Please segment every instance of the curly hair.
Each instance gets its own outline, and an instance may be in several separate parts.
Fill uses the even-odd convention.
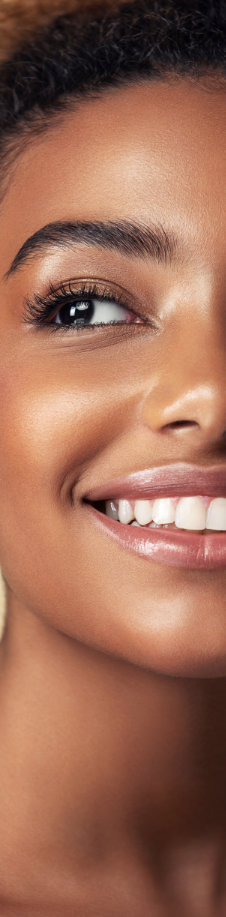
[[[102,3],[79,3],[74,0],[67,0],[65,14],[58,14],[58,0],[52,0],[51,17],[45,0],[36,4],[40,11],[35,23],[29,22],[29,36],[18,42],[15,50],[0,66],[0,152],[2,163],[5,155],[12,158],[20,142],[24,144],[31,132],[35,133],[45,130],[54,119],[72,103],[86,96],[95,96],[109,86],[117,86],[134,81],[168,79],[176,75],[181,77],[188,76],[197,79],[206,72],[218,81],[225,80],[226,64],[226,0],[123,0],[106,0]]]
[[[10,58],[16,50],[25,39],[29,41],[36,32],[51,22],[58,14],[74,12],[82,7],[84,9],[90,6],[90,0],[0,0],[0,61]],[[113,4],[113,0],[105,0],[105,7],[110,8]],[[92,6],[94,9],[97,0],[92,0]],[[120,0],[121,4],[126,0]]]

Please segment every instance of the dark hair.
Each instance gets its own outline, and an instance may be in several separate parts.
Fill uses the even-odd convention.
[[[45,130],[52,118],[64,110],[72,100],[78,100],[85,96],[95,96],[108,87],[144,80],[169,79],[172,75],[189,76],[196,79],[206,71],[219,80],[225,78],[226,62],[225,54],[226,40],[226,0],[147,0],[130,0],[121,5],[119,0],[113,10],[99,5],[92,10],[75,11],[57,17],[22,45],[10,59],[0,66],[0,157],[13,156],[20,146],[20,139],[24,143],[31,131],[35,133]]]

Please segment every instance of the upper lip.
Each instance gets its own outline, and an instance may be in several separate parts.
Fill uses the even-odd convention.
[[[126,498],[131,499],[151,499],[156,496],[178,496],[205,495],[210,497],[226,495],[226,465],[201,466],[185,463],[173,463],[166,465],[146,468],[130,474],[124,477],[120,477],[93,487],[84,497],[91,502],[102,500]]]

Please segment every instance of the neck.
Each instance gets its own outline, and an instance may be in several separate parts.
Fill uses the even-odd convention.
[[[4,780],[13,799],[15,785],[17,802],[11,813],[13,837],[20,836],[22,823],[29,843],[33,843],[31,833],[35,818],[36,837],[45,830],[46,842],[53,836],[77,858],[92,859],[93,851],[109,851],[109,856],[120,842],[140,850],[161,848],[162,855],[200,840],[217,841],[226,834],[225,799],[225,775],[226,753],[225,722],[226,680],[201,681],[164,678],[88,649],[49,627],[25,609],[13,598],[9,602],[8,622],[2,647],[0,722],[5,759],[2,763]]]

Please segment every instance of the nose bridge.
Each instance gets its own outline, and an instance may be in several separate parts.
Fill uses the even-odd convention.
[[[157,431],[176,428],[194,427],[206,435],[215,439],[222,436],[226,429],[226,374],[225,341],[221,318],[222,310],[220,315],[214,310],[210,310],[209,314],[199,315],[197,310],[186,324],[166,342],[162,349],[161,368],[156,376],[152,390],[147,393],[143,405],[143,419]]]

